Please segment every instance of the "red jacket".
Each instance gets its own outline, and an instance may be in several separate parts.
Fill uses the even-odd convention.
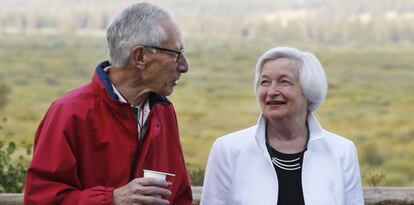
[[[135,177],[143,177],[143,168],[175,174],[171,190],[172,194],[169,199],[173,205],[190,205],[192,201],[192,195],[179,138],[176,116],[173,106],[165,97],[152,93],[150,95],[150,115],[148,119],[148,130],[142,143],[138,141],[136,124],[132,112],[130,104],[119,102],[113,92],[106,74],[102,68],[109,65],[106,61],[97,67],[91,83],[76,89],[70,92],[53,103],[47,112],[38,129],[35,137],[33,158],[27,172],[24,199],[24,204],[68,204],[72,205],[77,204],[93,205],[98,204],[112,204],[112,190],[126,184]]]

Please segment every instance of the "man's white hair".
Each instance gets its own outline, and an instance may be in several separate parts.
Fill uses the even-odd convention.
[[[170,19],[174,22],[169,12],[164,9],[152,4],[143,2],[145,3],[134,3],[127,6],[120,10],[111,20],[107,28],[107,37],[109,61],[114,68],[119,68],[127,64],[127,63],[130,58],[130,54],[133,48],[138,45],[143,45],[160,46],[166,40],[167,36],[166,32],[160,24],[160,20],[165,19]]]

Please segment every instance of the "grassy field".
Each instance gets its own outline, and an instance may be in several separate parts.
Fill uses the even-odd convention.
[[[385,180],[378,180],[379,185],[396,186],[414,186],[414,121],[412,117],[414,110],[414,45],[410,43],[381,45],[374,44],[366,45],[357,44],[329,45],[315,43],[281,42],[259,39],[185,39],[187,44],[185,51],[190,63],[190,71],[183,76],[171,99],[175,105],[179,118],[181,137],[187,161],[191,167],[205,167],[210,147],[216,138],[227,133],[253,125],[260,113],[253,90],[254,66],[258,57],[270,47],[283,45],[297,47],[315,53],[324,66],[329,82],[328,98],[316,114],[322,125],[327,129],[352,139],[357,146],[365,185],[370,185],[369,180],[385,176]],[[6,84],[10,89],[7,106],[0,111],[0,118],[6,117],[7,121],[1,122],[0,139],[31,143],[37,126],[51,102],[68,91],[89,81],[97,63],[106,59],[106,44],[103,37],[56,36],[37,35],[1,35],[0,40],[0,84]]]

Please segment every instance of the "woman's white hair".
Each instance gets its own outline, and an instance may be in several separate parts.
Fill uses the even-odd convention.
[[[259,59],[256,65],[255,84],[256,97],[259,84],[260,77],[262,72],[263,65],[270,60],[274,60],[280,58],[287,58],[293,61],[297,65],[299,78],[299,82],[302,88],[304,95],[308,102],[308,110],[312,112],[317,110],[317,109],[322,103],[325,99],[327,94],[327,90],[328,86],[324,71],[318,59],[312,54],[308,52],[303,52],[297,49],[288,47],[277,47],[269,50],[262,55]]]
[[[130,54],[133,48],[138,45],[142,45],[161,46],[162,42],[166,40],[167,36],[166,32],[160,24],[160,19],[170,19],[174,22],[171,17],[170,13],[164,9],[152,4],[143,2],[145,3],[135,3],[128,5],[119,11],[111,20],[107,28],[107,37],[109,61],[114,68],[119,68],[127,64],[127,63],[130,58]]]

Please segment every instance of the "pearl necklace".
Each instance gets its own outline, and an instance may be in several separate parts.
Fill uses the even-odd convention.
[[[303,155],[302,153],[301,156],[295,159],[291,160],[284,160],[280,159],[275,156],[272,156],[271,159],[273,164],[279,168],[284,170],[291,171],[301,169],[301,159]]]
[[[294,159],[289,160],[277,158],[277,156],[274,152],[274,150],[270,145],[268,142],[267,133],[266,134],[266,145],[268,149],[271,159],[272,163],[279,168],[283,170],[290,171],[292,171],[297,170],[302,168],[301,163],[302,165],[302,159],[307,148],[307,144],[309,140],[310,134],[309,130],[308,123],[306,123],[307,133],[307,137],[304,149],[300,154],[300,156]]]

